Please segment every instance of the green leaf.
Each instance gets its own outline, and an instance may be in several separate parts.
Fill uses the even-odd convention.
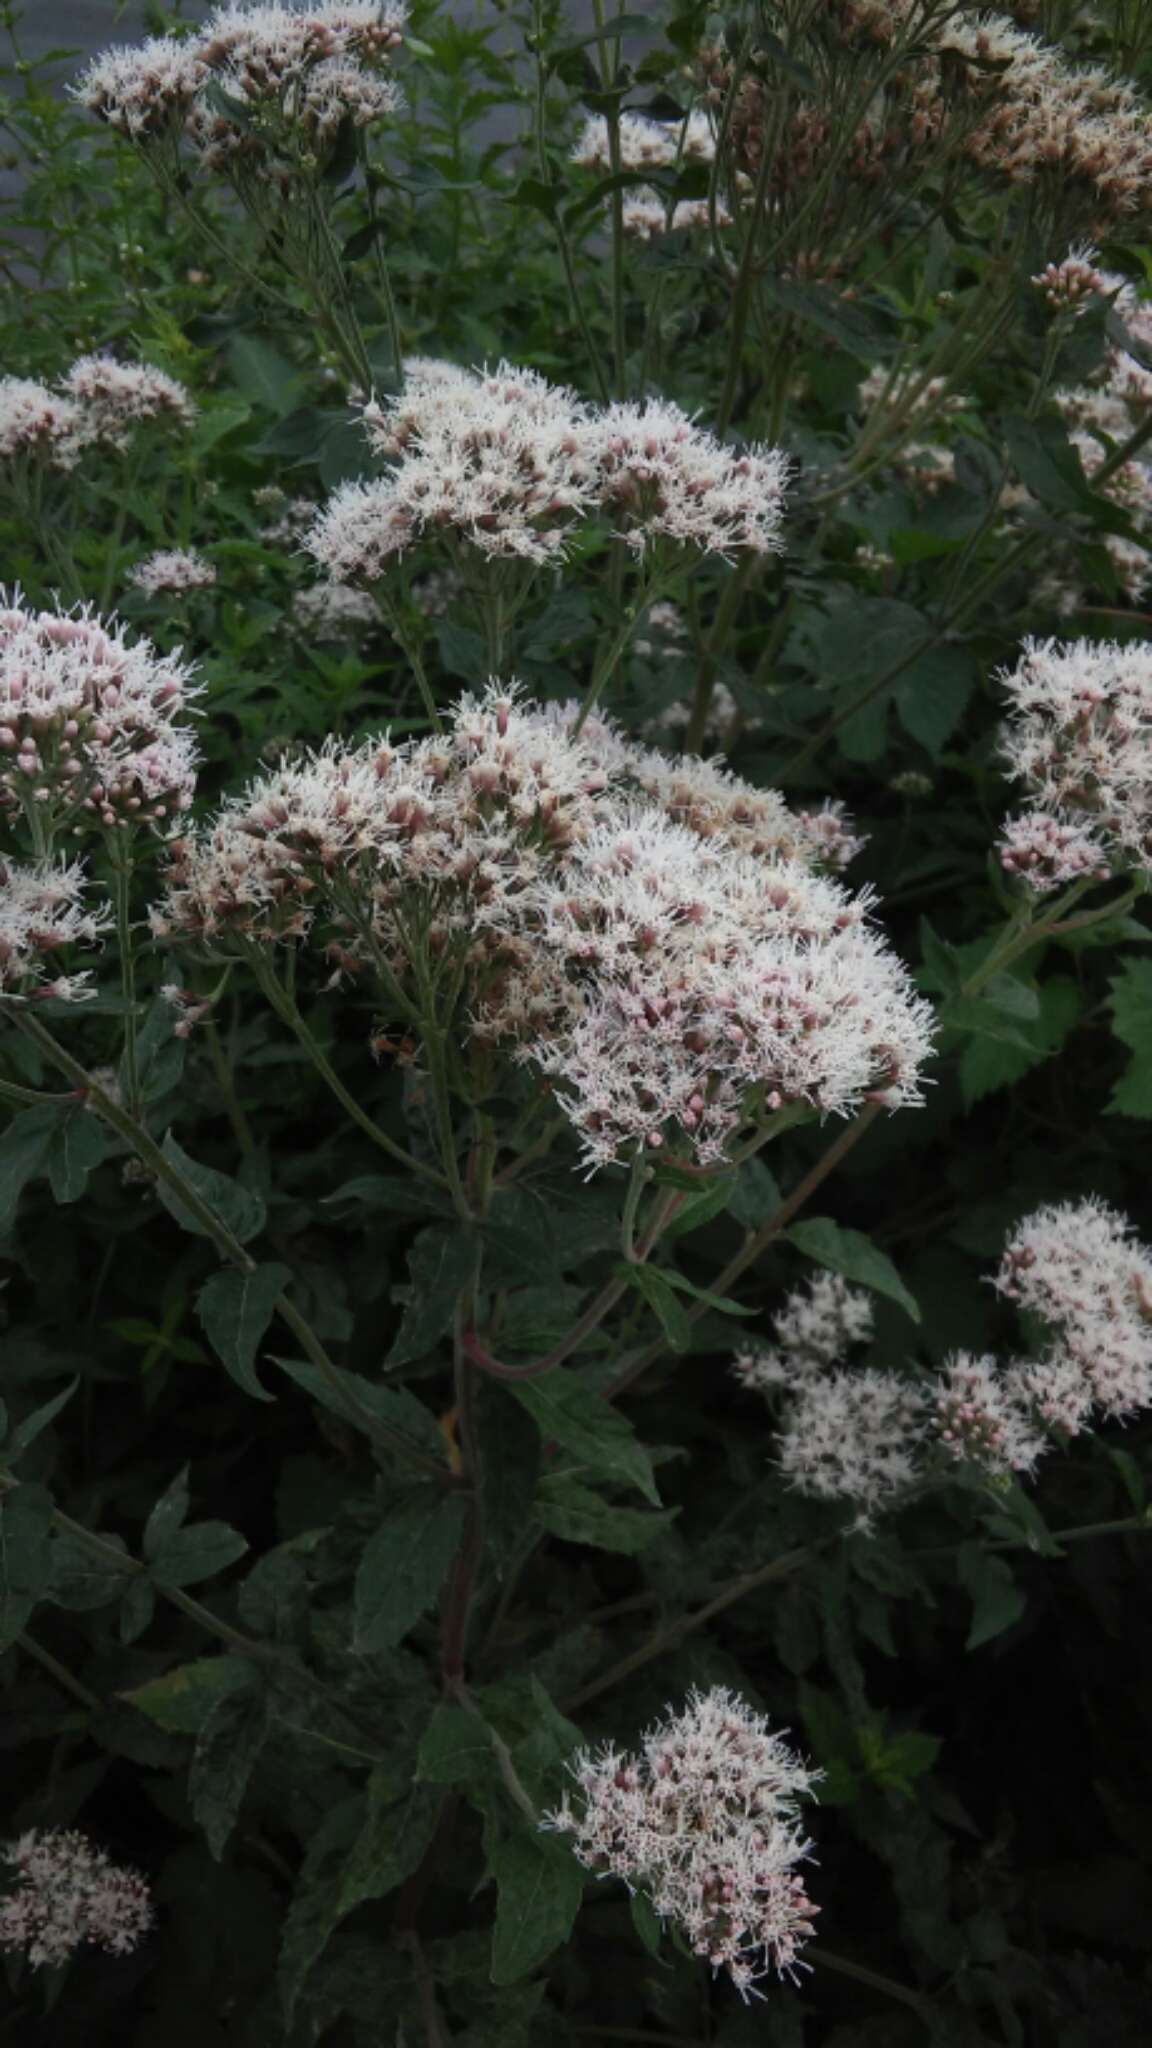
[[[417,1760],[416,1777],[423,1783],[475,1789],[495,1783],[496,1767],[491,1735],[485,1722],[478,1714],[448,1703],[441,1703],[436,1708],[421,1742]]]
[[[697,1194],[692,1195],[665,1227],[664,1235],[666,1239],[675,1239],[699,1229],[727,1209],[735,1189],[735,1177],[729,1174],[718,1176]]]
[[[531,1418],[500,1384],[488,1378],[478,1393],[476,1424],[482,1487],[484,1534],[487,1551],[501,1577],[523,1548],[531,1521],[533,1499],[541,1458],[540,1436]]]
[[[251,1666],[248,1660],[233,1656],[205,1657],[179,1666],[159,1677],[118,1696],[168,1732],[176,1734],[198,1734],[219,1701],[230,1693],[248,1688],[251,1680]]]
[[[5,1461],[10,1465],[16,1462],[71,1399],[79,1384],[79,1379],[73,1379],[63,1391],[30,1413],[12,1430],[5,1447]]]
[[[914,661],[895,685],[894,700],[900,720],[906,731],[923,745],[932,758],[937,760],[960,723],[979,677],[976,661],[967,649],[944,645]]]
[[[736,1221],[745,1229],[757,1230],[780,1208],[782,1200],[781,1191],[772,1173],[761,1159],[753,1157],[743,1162],[738,1170],[735,1186],[729,1197],[729,1209]]]
[[[458,1298],[473,1276],[478,1252],[478,1240],[474,1229],[436,1224],[418,1235],[409,1253],[410,1296],[401,1325],[386,1362],[392,1368],[426,1356],[451,1325]]]
[[[77,1103],[59,1116],[48,1150],[46,1168],[53,1195],[58,1204],[71,1204],[86,1192],[89,1174],[104,1161],[115,1148],[116,1139],[94,1114]]]
[[[1124,1074],[1114,1088],[1107,1106],[1108,1113],[1141,1118],[1152,1118],[1152,961],[1130,960],[1125,963],[1123,972],[1109,983],[1114,1035],[1132,1050],[1133,1056]]]
[[[577,1480],[561,1474],[542,1481],[534,1510],[539,1523],[551,1534],[563,1540],[628,1555],[637,1555],[661,1535],[675,1519],[675,1512],[647,1512],[610,1503]]]
[[[158,1548],[152,1558],[151,1572],[157,1584],[178,1587],[196,1584],[221,1572],[247,1552],[249,1543],[237,1531],[220,1521],[208,1521],[175,1530]]]
[[[1062,1046],[1083,1012],[1083,998],[1080,988],[1071,977],[1053,975],[1037,990],[1039,1014],[1034,1022],[1023,1022],[1015,1028],[1012,1043],[984,1034],[970,1036],[960,1059],[959,1079],[964,1102],[969,1107],[988,1094],[1018,1081],[1030,1070],[1052,1056]]]
[[[284,415],[303,381],[300,371],[273,346],[258,335],[239,334],[234,336],[228,346],[228,363],[232,381],[243,397],[271,412]]]
[[[649,1456],[636,1439],[630,1424],[591,1386],[574,1371],[558,1368],[538,1378],[508,1383],[508,1390],[532,1415],[546,1441],[554,1439],[578,1459],[591,1473],[638,1489],[655,1507],[661,1505]]]
[[[970,1650],[980,1646],[1012,1626],[1024,1612],[1027,1604],[1027,1596],[1004,1559],[973,1544],[965,1544],[957,1551],[957,1572],[961,1583],[972,1599],[973,1613],[966,1648]]]
[[[530,1973],[568,1938],[581,1902],[584,1874],[575,1857],[560,1842],[530,1832],[523,1818],[517,1828],[491,1821],[484,1834],[489,1866],[499,1890],[493,1939],[491,1976],[493,1984],[508,1985]]]
[[[467,1507],[459,1494],[429,1489],[389,1512],[365,1547],[355,1581],[355,1634],[358,1653],[374,1652],[394,1647],[435,1601],[461,1539]]]
[[[51,1547],[52,1503],[47,1493],[37,1485],[21,1484],[0,1496],[0,1652],[8,1647],[24,1627],[37,1604],[50,1590],[53,1568]]]
[[[399,1216],[421,1218],[445,1205],[434,1187],[426,1187],[418,1181],[388,1175],[368,1174],[356,1177],[344,1183],[333,1193],[321,1198],[321,1207],[350,1205],[393,1213]]]
[[[719,1313],[740,1318],[752,1317],[758,1313],[756,1309],[737,1302],[734,1298],[724,1295],[719,1295],[699,1286],[677,1271],[670,1268],[660,1268],[660,1273],[670,1286],[693,1297]]]
[[[381,1386],[335,1366],[326,1372],[309,1363],[276,1357],[272,1360],[321,1405],[358,1430],[370,1434],[377,1423],[408,1440],[413,1447],[444,1460],[445,1442],[430,1411],[407,1389]]]
[[[419,1864],[431,1840],[439,1809],[439,1798],[423,1786],[415,1786],[404,1795],[391,1762],[372,1772],[364,1796],[344,1802],[321,1823],[310,1845],[285,1926],[279,1972],[281,1997],[286,2017],[291,2022],[302,1988],[342,1917],[359,1905],[385,1896],[405,1880]]]
[[[841,1227],[830,1218],[810,1218],[792,1226],[784,1235],[806,1255],[858,1285],[870,1288],[896,1301],[915,1323],[921,1321],[919,1305],[904,1285],[891,1261],[862,1233]]]
[[[648,1954],[655,1958],[659,1958],[662,1941],[662,1924],[646,1894],[632,1891],[629,1898],[630,1915],[634,1929]]]
[[[180,1529],[186,1518],[190,1500],[187,1464],[179,1472],[152,1509],[144,1529],[142,1545],[145,1558],[152,1560],[167,1541]]]
[[[246,1272],[226,1267],[206,1281],[197,1298],[197,1311],[202,1327],[231,1377],[248,1395],[266,1402],[274,1398],[261,1385],[255,1371],[256,1353],[273,1316],[276,1301],[292,1277],[288,1267],[272,1262]]]
[[[657,1315],[669,1345],[674,1352],[683,1353],[690,1348],[692,1332],[688,1317],[665,1273],[644,1263],[618,1266],[617,1275],[627,1278]]]
[[[266,1213],[263,1199],[231,1178],[192,1160],[185,1153],[169,1131],[163,1141],[162,1152],[224,1227],[243,1244],[247,1242],[264,1228]],[[211,1238],[212,1233],[164,1182],[157,1182],[157,1193],[160,1201],[181,1227],[195,1235]]]
[[[14,1116],[0,1137],[0,1233],[7,1233],[12,1227],[19,1198],[28,1182],[47,1169],[48,1157],[59,1120],[59,1111],[54,1107],[42,1106],[27,1109]]]
[[[204,1832],[211,1854],[219,1861],[234,1826],[250,1777],[266,1740],[269,1725],[267,1693],[261,1676],[249,1666],[244,1683],[223,1692],[211,1709],[199,1735],[189,1777],[188,1793],[195,1819]]]

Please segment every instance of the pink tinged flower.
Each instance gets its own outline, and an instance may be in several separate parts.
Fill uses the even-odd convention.
[[[74,362],[62,383],[69,398],[80,408],[87,439],[125,446],[134,426],[161,418],[186,427],[195,418],[196,406],[189,392],[179,381],[151,365],[122,363],[108,352],[84,355]]]
[[[995,1282],[1000,1292],[1030,1311],[1054,1333],[1058,1359],[1079,1369],[1092,1404],[1108,1419],[1125,1419],[1152,1404],[1152,1256],[1135,1240],[1131,1222],[1095,1197],[1078,1203],[1047,1205],[1024,1220],[1007,1244]]]
[[[1018,875],[1037,896],[1085,879],[1106,880],[1112,870],[1106,852],[1086,824],[1038,809],[1010,818],[1003,827],[998,849],[1002,865],[1010,873]]]
[[[1059,642],[1027,639],[1018,664],[998,677],[1009,698],[1009,717],[1000,742],[1009,775],[1025,784],[1031,803],[1065,823],[1077,823],[1123,865],[1145,871],[1152,860],[1152,647],[1144,643]]]
[[[114,621],[100,618],[90,606],[64,611],[34,611],[18,593],[0,600],[0,810],[16,816],[31,797],[47,806],[52,823],[149,824],[162,829],[191,802],[199,756],[189,727],[181,722],[200,692],[178,654],[162,655],[145,639],[129,641]]]
[[[1019,1381],[1002,1374],[994,1357],[959,1352],[947,1362],[938,1377],[933,1396],[933,1427],[948,1457],[982,1467],[998,1478],[1014,1472],[1031,1473],[1047,1446],[1043,1432],[1033,1424],[1026,1404],[1021,1401]]]
[[[107,905],[91,911],[82,903],[86,879],[81,865],[43,861],[28,867],[0,859],[0,990],[9,995],[42,997],[50,995],[69,1001],[80,1001],[92,994],[88,974],[62,975],[56,972],[61,955],[76,946],[97,948],[112,919]]]
[[[823,1372],[801,1381],[787,1409],[775,1448],[778,1467],[794,1488],[815,1498],[855,1507],[857,1527],[870,1528],[877,1514],[900,1504],[924,1477],[928,1403],[919,1386],[894,1374],[866,1368]]]
[[[37,380],[18,377],[0,378],[0,458],[8,460],[23,456],[37,459],[63,471],[74,467],[82,451],[92,437],[83,409],[68,394],[54,391]]]
[[[596,428],[603,503],[630,547],[640,556],[661,539],[727,558],[746,549],[758,555],[780,551],[785,486],[789,475],[789,461],[781,451],[752,444],[740,450],[718,441],[671,402],[651,400],[639,405],[615,404],[598,417]]]
[[[217,582],[216,567],[195,550],[160,550],[134,565],[129,572],[129,581],[147,596],[152,597],[164,593],[182,593],[209,588]]]
[[[106,1853],[77,1831],[33,1830],[4,1847],[3,1858],[14,1874],[11,1887],[0,1905],[0,1949],[24,1954],[33,1968],[62,1966],[77,1950],[92,1944],[117,1957],[131,1953],[152,1925],[155,1917],[145,1879],[133,1870],[114,1864]]]
[[[639,1754],[624,1754],[612,1747],[578,1753],[570,1767],[579,1792],[543,1819],[543,1827],[570,1835],[578,1861],[599,1876],[617,1877],[648,1900],[659,1917],[679,1927],[695,1953],[726,1972],[744,1997],[767,1974],[792,1975],[818,1909],[809,1900],[798,1868],[812,1850],[798,1826],[799,1801],[811,1794],[816,1776],[761,1717],[725,1688],[691,1692],[681,1713],[671,1711],[646,1734]]]
[[[802,1287],[789,1294],[782,1309],[773,1317],[775,1347],[751,1346],[736,1355],[732,1369],[748,1389],[765,1392],[781,1387],[795,1386],[843,1361],[854,1347],[869,1340],[873,1327],[872,1299],[863,1290],[849,1286],[839,1274],[816,1271]]]

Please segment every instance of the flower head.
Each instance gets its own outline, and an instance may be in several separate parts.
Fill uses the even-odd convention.
[[[1016,666],[998,677],[1010,700],[1010,718],[1001,741],[1009,774],[1026,784],[1030,800],[1040,810],[1080,824],[1127,866],[1144,870],[1152,866],[1152,648],[1144,643],[1059,642],[1029,639]]]
[[[92,438],[83,409],[67,395],[55,391],[37,380],[19,377],[0,378],[0,458],[7,459],[23,455],[37,458],[60,470],[73,468],[86,443]]]
[[[63,380],[63,390],[81,407],[88,437],[123,447],[133,427],[147,420],[166,419],[187,426],[195,416],[195,405],[188,391],[178,380],[151,365],[122,363],[109,353],[83,355],[74,362]]]
[[[87,974],[60,976],[55,972],[60,954],[74,946],[97,947],[112,917],[106,907],[95,911],[84,908],[82,900],[86,879],[81,865],[42,861],[28,867],[0,859],[0,990],[9,995],[53,995],[68,1000],[81,1000],[89,994]]]
[[[811,1852],[797,1823],[798,1801],[810,1795],[816,1776],[762,1717],[724,1687],[690,1693],[684,1710],[668,1714],[645,1735],[640,1754],[623,1754],[612,1747],[578,1753],[570,1767],[578,1788],[577,1805],[568,1798],[544,1819],[544,1827],[570,1835],[578,1861],[598,1875],[616,1877],[648,1898],[658,1916],[679,1926],[695,1953],[728,1973],[743,1996],[772,1969],[790,1975],[818,1910],[808,1898],[797,1867]]]
[[[762,1392],[797,1385],[843,1361],[852,1348],[869,1340],[873,1326],[872,1300],[865,1291],[850,1286],[837,1273],[818,1271],[809,1278],[804,1287],[791,1293],[773,1319],[776,1347],[753,1345],[736,1354],[733,1371],[747,1388]]]
[[[132,1952],[155,1919],[146,1882],[136,1871],[116,1865],[81,1833],[69,1830],[32,1830],[4,1847],[3,1858],[15,1874],[14,1886],[0,1904],[0,1949],[24,1953],[33,1968],[61,1966],[75,1951],[90,1943],[117,1957]]]
[[[204,556],[193,550],[160,550],[133,566],[129,573],[129,581],[150,598],[164,592],[179,593],[212,587],[217,581],[217,570]]]
[[[101,619],[89,606],[67,611],[34,611],[17,592],[0,605],[0,807],[13,814],[31,802],[42,808],[46,823],[80,822],[81,817],[107,826],[140,822],[162,825],[190,805],[198,755],[189,728],[180,722],[197,695],[188,667],[175,655],[161,655],[145,638],[130,643],[113,621]]]
[[[753,445],[738,450],[717,440],[671,402],[651,400],[641,404],[613,404],[599,418],[597,428],[602,500],[631,549],[641,556],[659,539],[690,545],[726,558],[746,549],[758,554],[780,551],[784,492],[790,466],[781,451]]]

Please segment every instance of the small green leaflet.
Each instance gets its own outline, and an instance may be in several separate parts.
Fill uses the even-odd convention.
[[[849,1280],[885,1295],[898,1303],[915,1323],[921,1321],[919,1305],[905,1287],[891,1261],[862,1233],[841,1227],[830,1218],[811,1218],[794,1225],[786,1234],[787,1238],[812,1259]]]
[[[230,1268],[218,1272],[205,1283],[197,1299],[197,1312],[202,1326],[230,1376],[249,1396],[269,1403],[274,1397],[262,1387],[255,1371],[256,1352],[273,1316],[276,1302],[291,1277],[288,1267],[273,1262],[247,1271]]]
[[[364,1548],[355,1582],[356,1650],[367,1653],[393,1648],[435,1601],[459,1543],[467,1508],[461,1495],[430,1488],[390,1511]]]
[[[630,1424],[573,1370],[558,1368],[537,1378],[508,1383],[508,1390],[534,1418],[545,1439],[558,1441],[592,1473],[636,1488],[655,1506],[661,1505],[649,1456],[636,1438]]]

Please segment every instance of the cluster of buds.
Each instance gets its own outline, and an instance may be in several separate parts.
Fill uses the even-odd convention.
[[[1105,295],[1116,282],[1100,270],[1096,252],[1088,247],[1072,249],[1062,260],[1050,262],[1029,280],[1043,295],[1049,307],[1056,312],[1081,312],[1092,297]]]
[[[191,803],[198,757],[191,732],[181,721],[197,694],[187,667],[176,655],[161,655],[146,639],[130,643],[113,622],[100,619],[89,606],[67,611],[34,611],[16,593],[0,608],[0,810],[11,816],[36,812],[35,836],[40,843],[65,827],[150,825],[164,831]]]
[[[579,1792],[576,1804],[567,1796],[541,1825],[569,1836],[579,1862],[600,1877],[615,1877],[648,1900],[656,1914],[681,1930],[694,1953],[726,1972],[743,1997],[772,1970],[791,1976],[818,1910],[808,1897],[798,1868],[812,1849],[798,1827],[798,1802],[810,1794],[818,1777],[767,1723],[734,1694],[720,1687],[692,1692],[680,1713],[671,1711],[645,1736],[639,1754],[622,1753],[612,1746],[578,1753],[570,1767]]]
[[[75,1830],[31,1830],[3,1848],[3,1859],[14,1873],[14,1886],[0,1902],[0,1950],[24,1955],[32,1967],[60,1968],[77,1951],[91,1944],[116,1957],[132,1953],[154,1922],[147,1881],[135,1871],[114,1864],[108,1855]]]

